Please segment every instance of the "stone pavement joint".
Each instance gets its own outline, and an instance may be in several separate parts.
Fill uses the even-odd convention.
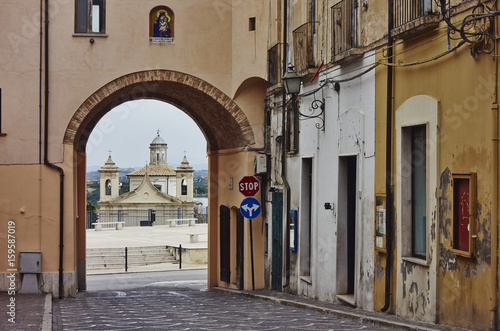
[[[367,322],[384,327],[391,327],[403,330],[418,330],[441,331],[449,330],[452,331],[469,331],[471,330],[444,325],[409,320],[393,315],[359,309],[343,305],[315,300],[280,292],[267,290],[245,291],[225,288],[215,287],[213,291],[224,294],[241,296],[275,302],[284,305],[300,308],[314,310],[318,312],[330,314],[340,317],[353,319],[363,322]]]

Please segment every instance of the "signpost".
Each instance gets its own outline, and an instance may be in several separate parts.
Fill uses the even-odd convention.
[[[239,190],[244,196],[248,197],[252,197],[256,195],[260,190],[260,183],[258,179],[254,176],[245,176],[239,181],[238,186]]]
[[[240,206],[240,211],[242,215],[250,220],[250,233],[251,255],[252,277],[252,290],[255,290],[254,271],[253,246],[253,239],[252,224],[251,220],[255,218],[260,214],[261,208],[260,202],[253,197],[260,191],[260,183],[258,179],[254,176],[245,176],[238,182],[238,188],[240,192],[246,197],[242,202]]]
[[[256,218],[260,213],[261,209],[261,205],[260,205],[259,201],[254,198],[249,197],[243,200],[240,206],[240,211],[245,218],[252,219]]]

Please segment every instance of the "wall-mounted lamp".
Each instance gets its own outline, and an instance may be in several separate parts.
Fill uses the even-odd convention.
[[[294,70],[294,66],[290,63],[289,63],[287,72],[286,73],[283,78],[283,82],[286,94],[290,95],[291,94],[292,96],[298,94],[300,91],[301,80],[301,76]]]
[[[310,115],[307,115],[300,112],[296,104],[296,97],[300,90],[301,76],[294,70],[294,66],[290,62],[288,69],[286,73],[283,77],[283,83],[285,90],[287,94],[292,96],[292,103],[293,111],[299,114],[299,116],[305,117],[307,119],[312,119],[317,118],[322,122],[315,124],[316,128],[321,129],[323,132],[325,129],[325,104],[323,100],[313,100],[309,109]],[[319,108],[320,113],[316,113]]]

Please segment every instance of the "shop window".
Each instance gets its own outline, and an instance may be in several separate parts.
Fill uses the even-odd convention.
[[[75,0],[75,33],[105,34],[105,0]]]
[[[453,195],[453,233],[452,246],[455,254],[470,257],[472,256],[474,233],[475,210],[476,174],[454,174],[452,179]]]

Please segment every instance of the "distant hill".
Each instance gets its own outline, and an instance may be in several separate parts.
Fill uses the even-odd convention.
[[[139,169],[141,168],[122,168],[124,169],[120,169],[119,178],[121,180],[122,180],[126,179],[126,175],[129,173]],[[97,171],[91,171],[87,172],[87,179],[96,180],[98,180],[100,177],[100,173]]]

